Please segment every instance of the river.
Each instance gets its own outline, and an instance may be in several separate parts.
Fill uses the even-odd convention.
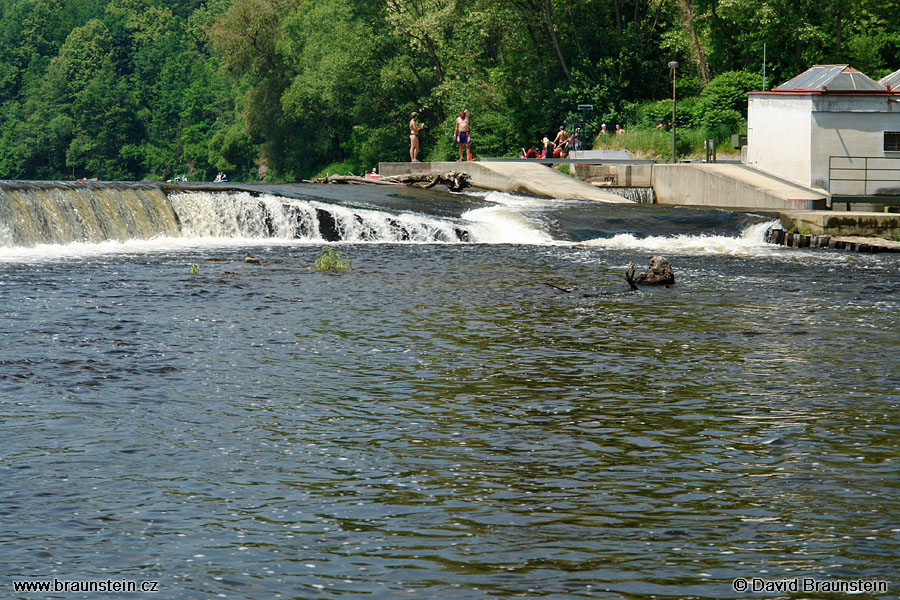
[[[186,191],[162,199],[154,215],[109,217],[117,198],[78,199],[26,187],[6,191],[0,217],[0,433],[0,584],[12,598],[37,596],[12,589],[16,581],[154,581],[164,598],[695,598],[794,598],[796,594],[735,591],[735,580],[886,581],[890,591],[856,597],[896,597],[900,531],[900,336],[900,257],[821,250],[792,250],[763,243],[772,215],[536,199],[497,193],[462,195],[365,187],[301,186],[234,192]],[[669,258],[677,285],[629,292],[622,273],[632,261],[642,270],[654,254]],[[317,272],[313,262],[327,244],[353,262],[349,272]],[[90,210],[99,220],[122,219],[119,229],[91,224]],[[42,598],[97,598],[81,593],[40,594]]]

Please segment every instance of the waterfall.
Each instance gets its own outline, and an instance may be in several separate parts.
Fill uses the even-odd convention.
[[[0,246],[10,247],[81,242],[97,243],[109,240],[147,239],[158,235],[179,236],[179,222],[170,202],[161,189],[153,185],[121,184],[0,182]]]
[[[168,195],[158,185],[132,183],[0,182],[0,247],[11,248],[113,241],[144,240],[158,237],[189,239],[193,238],[276,239],[312,242],[450,243],[476,241],[462,220],[409,213],[394,214],[376,209],[351,208],[338,204],[243,191],[182,190]]]
[[[225,193],[217,192],[192,191],[174,194],[169,198],[181,222],[182,235],[190,237],[267,238],[292,239],[313,242],[396,242],[443,243],[469,241],[469,231],[453,221],[420,214],[402,213],[397,215],[378,210],[356,208],[310,200],[293,199],[267,194],[256,195],[246,192]]]
[[[650,187],[609,187],[605,190],[625,198],[633,202],[641,204],[655,204],[654,190]]]

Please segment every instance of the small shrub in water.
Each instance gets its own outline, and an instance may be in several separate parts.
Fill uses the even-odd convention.
[[[191,264],[189,273],[193,275],[198,274],[199,274],[199,265],[197,264]]]
[[[344,258],[341,254],[330,247],[324,247],[321,252],[315,263],[316,270],[348,270],[352,267],[350,259]]]

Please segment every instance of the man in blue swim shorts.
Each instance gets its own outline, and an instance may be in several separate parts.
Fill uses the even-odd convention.
[[[459,160],[462,161],[468,160],[469,154],[470,133],[469,130],[469,114],[468,110],[460,110],[456,119],[456,125],[454,131],[454,138],[459,147]]]

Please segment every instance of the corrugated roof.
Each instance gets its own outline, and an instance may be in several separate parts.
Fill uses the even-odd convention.
[[[857,70],[847,65],[816,65],[785,83],[773,89],[773,91],[786,92],[882,92],[886,91],[885,87]]]
[[[900,86],[900,69],[881,79],[878,83],[895,91],[897,91]]]

